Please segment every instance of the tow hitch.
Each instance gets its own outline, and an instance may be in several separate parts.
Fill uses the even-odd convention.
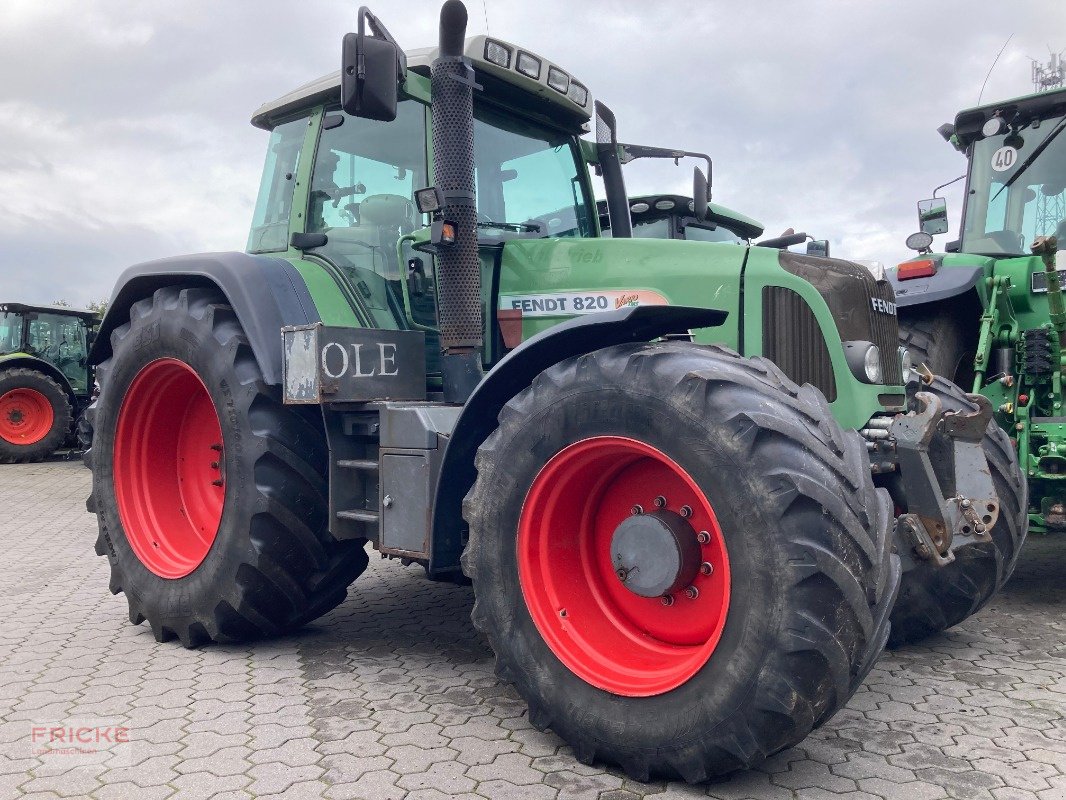
[[[912,395],[911,411],[894,417],[888,429],[893,445],[896,467],[909,508],[897,519],[898,531],[911,557],[944,565],[954,561],[953,550],[964,544],[991,540],[989,532],[999,517],[999,502],[981,442],[992,416],[992,405],[982,395],[968,394],[967,398],[978,407],[974,412],[946,410],[939,397],[919,390]]]

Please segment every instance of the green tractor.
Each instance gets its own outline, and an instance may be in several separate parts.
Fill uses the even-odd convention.
[[[95,436],[85,460],[94,473],[88,506],[98,517],[97,552],[111,563],[111,591],[127,595],[130,621],[187,646],[271,635],[300,626],[336,607],[368,564],[367,545],[436,579],[473,583],[473,620],[496,652],[497,673],[525,698],[533,724],[554,729],[582,761],[607,760],[641,780],[660,774],[697,782],[752,765],[801,740],[847,702],[884,648],[901,580],[952,569],[974,540],[1025,520],[1012,484],[989,472],[982,446],[989,418],[988,404],[907,379],[890,284],[855,264],[765,248],[633,238],[614,115],[563,67],[514,44],[482,36],[465,39],[466,9],[449,0],[441,12],[439,48],[405,53],[365,7],[342,47],[342,70],[260,107],[251,120],[271,136],[247,252],[185,256],[130,267],[120,278],[92,353],[101,389],[88,414]],[[601,237],[590,175],[604,175],[613,238]],[[707,178],[694,171],[695,215],[706,220]],[[595,108],[596,141],[586,139]]]
[[[946,253],[931,253],[932,236],[948,231],[946,201],[937,197],[919,202],[919,231],[907,239],[919,255],[897,267],[891,275],[896,291],[902,339],[914,360],[989,398],[997,421],[1011,439],[1029,483],[1029,521],[1034,531],[1066,530],[1066,412],[1063,408],[1063,376],[1066,340],[1060,281],[1066,263],[1057,248],[1066,233],[1066,90],[1059,89],[960,111],[953,124],[942,125],[938,132],[967,157],[966,190],[959,239],[946,245]],[[1008,574],[1013,560],[1009,551],[1002,554],[1003,571]]]
[[[64,445],[72,444],[76,423],[89,403],[94,383],[93,370],[88,361],[87,352],[99,320],[95,313],[51,306],[37,306],[18,303],[0,303],[0,463],[40,461]]]

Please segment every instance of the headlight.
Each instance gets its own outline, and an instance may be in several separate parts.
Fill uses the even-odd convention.
[[[511,54],[511,50],[503,44],[490,39],[486,40],[485,51],[485,56],[486,60],[505,69],[510,67]]]
[[[908,349],[904,347],[899,347],[899,353],[901,368],[901,372],[904,384],[909,383],[912,379],[916,379],[917,375],[913,369],[913,362],[912,357]]]
[[[561,93],[566,94],[569,87],[570,79],[569,75],[554,67],[549,67],[547,81],[548,85],[552,88]]]
[[[866,383],[879,384],[883,382],[883,370],[879,348],[869,342],[863,341],[843,342],[847,362],[854,375],[860,380]]]
[[[521,73],[536,80],[540,78],[541,65],[541,61],[537,58],[529,54],[520,51],[517,56],[516,69]]]
[[[567,92],[568,98],[577,104],[583,106],[587,104],[588,98],[588,92],[586,88],[575,81],[572,81]]]

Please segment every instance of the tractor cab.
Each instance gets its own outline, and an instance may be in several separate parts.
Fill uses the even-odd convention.
[[[92,312],[49,306],[36,306],[17,303],[0,303],[0,367],[5,362],[28,358],[46,362],[61,372],[75,395],[88,394],[90,381],[86,350],[99,317]]]
[[[341,73],[329,75],[262,106],[251,119],[254,125],[272,131],[263,179],[247,249],[251,254],[280,253],[308,272],[324,270],[340,288],[345,308],[336,308],[331,320],[382,329],[423,331],[431,387],[440,384],[437,258],[423,248],[429,234],[430,217],[417,209],[415,191],[432,184],[430,70],[438,49],[428,48],[406,52],[407,75],[401,86],[394,118],[387,122],[341,113]],[[579,141],[591,118],[591,99],[584,85],[556,64],[507,42],[479,36],[467,39],[463,47],[479,87],[474,105],[474,151],[477,195],[477,230],[484,287],[497,285],[503,245],[516,240],[553,240],[597,235],[596,210]],[[505,349],[489,300],[485,296],[482,331],[486,366],[499,359]]]

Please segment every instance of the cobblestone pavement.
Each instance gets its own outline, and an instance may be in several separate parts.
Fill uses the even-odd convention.
[[[107,593],[107,563],[92,553],[96,520],[83,510],[89,475],[76,461],[0,467],[0,524],[7,556],[0,577],[0,798],[32,797],[155,798],[246,797],[325,798],[538,798],[624,800],[633,798],[886,799],[1065,800],[1066,791],[1066,536],[1031,539],[1014,580],[989,609],[947,634],[885,656],[846,709],[801,745],[775,757],[762,768],[707,787],[634,783],[613,772],[579,765],[555,736],[531,729],[516,693],[493,678],[491,654],[470,625],[471,590],[426,581],[420,570],[375,560],[339,609],[296,636],[245,646],[214,646],[195,651],[154,641],[147,627],[128,625],[125,599]],[[127,726],[130,743],[114,746],[105,765],[86,755],[33,755],[35,728],[76,724]]]

